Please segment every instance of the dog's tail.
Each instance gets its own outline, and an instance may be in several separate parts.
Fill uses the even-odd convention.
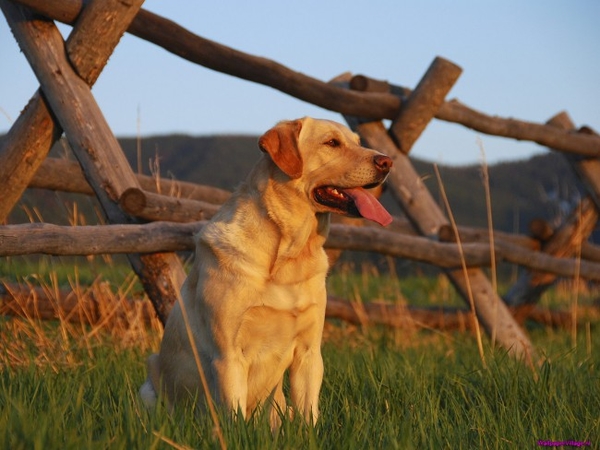
[[[159,375],[158,354],[153,354],[147,358],[147,368],[148,376],[146,380],[139,390],[139,394],[145,406],[149,409],[153,409],[156,405],[158,398],[157,383],[159,379]]]

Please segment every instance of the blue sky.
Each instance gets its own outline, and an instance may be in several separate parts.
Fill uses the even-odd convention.
[[[199,35],[248,53],[273,59],[293,69],[326,81],[346,71],[382,79],[413,88],[435,57],[442,56],[461,66],[464,72],[448,96],[488,114],[543,123],[558,111],[567,110],[578,126],[586,124],[600,131],[600,1],[596,0],[398,1],[307,0],[300,2],[268,0],[260,2],[222,1],[217,2],[146,0],[144,8],[170,19]],[[139,121],[142,136],[172,133],[199,135],[222,133],[260,134],[279,120],[309,115],[343,121],[340,115],[311,105],[269,88],[212,71],[180,59],[153,45],[127,35],[123,39],[94,88],[93,92],[115,134],[119,136],[136,136]],[[443,164],[479,163],[482,157],[478,139],[482,140],[487,162],[521,159],[546,150],[538,145],[482,135],[457,125],[436,121],[430,124],[413,149],[413,155]],[[38,86],[3,17],[0,21],[0,53],[3,63],[0,72],[0,133],[5,133]],[[66,35],[71,28],[65,26],[60,28]]]

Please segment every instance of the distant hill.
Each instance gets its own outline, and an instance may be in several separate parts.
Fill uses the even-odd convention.
[[[146,174],[158,170],[161,176],[210,185],[231,190],[244,178],[261,154],[257,144],[258,136],[232,135],[197,137],[182,135],[144,137],[140,143],[141,151],[138,159],[138,141],[134,138],[119,138],[124,151],[134,170],[138,172],[138,161],[141,161],[141,171]],[[500,230],[526,232],[530,221],[534,218],[553,220],[579,198],[581,189],[569,166],[560,154],[551,152],[525,160],[492,165],[488,167],[494,227]],[[440,173],[454,215],[458,224],[473,226],[487,226],[485,193],[481,175],[481,167],[474,165],[461,167],[440,166]],[[77,210],[73,209],[73,201],[81,197],[34,190],[29,190],[23,203],[32,215],[34,205],[46,222],[68,223],[67,217],[73,217],[82,210],[85,223],[95,223],[98,212],[95,203],[88,198],[78,202]],[[442,203],[432,162],[413,159],[414,166],[434,196]],[[382,202],[393,214],[401,214],[400,208],[387,192]],[[11,216],[12,224],[29,220],[22,207]],[[53,150],[54,156],[65,154],[64,143]]]
[[[138,170],[138,159],[141,160],[141,168],[143,173],[150,174],[158,159],[161,176],[170,177],[180,180],[215,186],[223,189],[232,190],[241,182],[260,156],[260,151],[257,144],[258,136],[241,136],[231,135],[199,137],[180,135],[146,137],[141,142],[141,159],[137,154],[137,139],[133,138],[119,139],[123,150],[135,171]]]
[[[549,152],[523,161],[505,162],[489,166],[488,171],[494,227],[503,231],[526,232],[532,219],[539,218],[553,222],[565,217],[582,196],[583,188],[564,157],[557,153]],[[458,224],[483,227],[487,227],[486,199],[481,165],[471,165],[462,167],[440,167],[440,173],[451,208]],[[421,161],[414,161],[416,169],[422,176],[427,177],[426,184],[432,192],[439,196],[439,189],[432,164]]]

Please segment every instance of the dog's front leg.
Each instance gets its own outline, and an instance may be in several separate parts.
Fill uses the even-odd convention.
[[[247,398],[248,388],[247,371],[242,362],[237,358],[226,358],[213,362],[217,376],[218,389],[221,405],[225,407],[234,415],[239,412],[246,418],[247,412]]]
[[[324,371],[322,358],[320,348],[316,347],[308,350],[302,354],[296,357],[290,368],[290,382],[292,402],[297,409],[301,412],[308,423],[315,424],[319,415],[318,403],[320,390]]]

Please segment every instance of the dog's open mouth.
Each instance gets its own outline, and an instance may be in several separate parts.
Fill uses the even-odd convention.
[[[389,225],[392,221],[392,217],[376,198],[370,193],[366,189],[373,186],[350,188],[343,188],[332,186],[323,186],[315,189],[313,194],[316,201],[321,204],[328,207],[341,214],[357,217],[362,217],[378,223],[383,226]]]

